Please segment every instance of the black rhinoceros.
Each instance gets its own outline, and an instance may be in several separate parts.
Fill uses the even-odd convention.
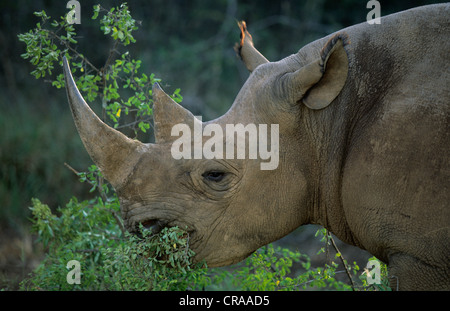
[[[196,260],[205,260],[209,266],[222,266],[238,262],[260,247],[284,236],[303,224],[319,224],[328,229],[343,241],[366,250],[388,264],[393,287],[401,289],[450,289],[449,185],[450,181],[450,114],[450,4],[440,4],[421,7],[383,17],[380,25],[364,23],[347,28],[306,45],[295,54],[276,62],[270,62],[255,49],[250,35],[241,22],[241,42],[236,49],[251,73],[226,115],[208,122],[201,122],[164,93],[157,84],[153,89],[156,144],[146,144],[130,139],[102,122],[86,104],[76,87],[66,60],[64,68],[69,102],[78,131],[89,154],[115,189],[120,199],[123,218],[128,230],[134,231],[139,223],[152,230],[177,225],[189,231]],[[234,132],[228,135],[247,137],[248,148],[263,144],[268,151],[270,142],[276,164],[270,169],[262,169],[261,163],[269,161],[259,156],[228,157],[216,151],[230,149],[230,142],[217,140],[213,155],[196,157],[173,156],[173,143],[179,139],[173,132],[175,125],[184,125],[183,129],[209,129],[209,136],[192,136],[194,154],[219,129],[224,134],[230,124],[240,124],[245,133]],[[250,124],[276,126],[277,130],[264,142],[250,139]]]

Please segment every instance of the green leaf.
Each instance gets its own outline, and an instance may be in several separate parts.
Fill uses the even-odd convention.
[[[94,13],[92,17],[92,20],[98,19],[97,18],[99,14],[100,9],[100,5],[95,5],[93,6],[94,12]]]

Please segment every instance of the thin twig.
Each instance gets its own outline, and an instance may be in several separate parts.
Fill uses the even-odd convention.
[[[114,45],[113,46],[110,50],[109,56],[108,57],[103,67],[106,75],[106,73],[107,69],[110,64],[113,60],[114,53],[119,54],[117,50],[118,44],[119,46],[119,41],[114,41]]]
[[[329,232],[328,233],[328,237],[330,240],[335,250],[339,255],[339,257],[344,267],[348,277],[349,277],[351,284],[352,290],[355,291],[355,284],[352,277],[349,269],[342,254],[339,250],[334,240]]]
[[[60,38],[55,32],[43,29],[55,39],[58,40],[60,44],[64,46],[75,54],[88,64],[90,67],[98,73],[99,71],[99,69],[92,64],[88,59],[83,56],[68,43]]]
[[[76,171],[75,169],[65,162],[64,161],[64,165],[70,170],[78,176],[79,176],[80,172]]]
[[[277,287],[277,291],[278,289],[293,288],[297,288],[313,282],[317,281],[316,279],[312,279],[302,283],[292,285],[280,286]],[[339,270],[341,271],[336,271],[335,274],[337,274],[345,272],[344,270]],[[324,279],[324,277],[321,277],[320,280]]]
[[[117,215],[116,211],[112,209],[109,209],[109,210],[112,214],[116,221],[121,231],[123,236],[125,237],[126,231],[120,217],[118,216],[120,215]]]

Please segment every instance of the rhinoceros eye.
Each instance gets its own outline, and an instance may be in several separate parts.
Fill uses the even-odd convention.
[[[206,179],[206,180],[214,182],[218,182],[222,181],[225,176],[225,172],[217,171],[208,171],[201,175]]]

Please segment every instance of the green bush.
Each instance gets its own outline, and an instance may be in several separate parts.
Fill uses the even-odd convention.
[[[368,270],[364,268],[362,274],[359,267],[354,261],[351,266],[342,257],[336,246],[334,259],[322,267],[313,267],[310,258],[305,254],[270,244],[259,249],[231,271],[223,271],[223,267],[213,272],[214,277],[210,286],[211,289],[241,290],[272,291],[319,290],[338,290],[342,291],[355,290],[367,290],[384,291],[389,290],[387,271],[386,265],[380,262],[375,257],[369,258],[378,262],[380,266],[380,284],[369,284],[367,276]],[[324,246],[317,253],[330,252],[328,248],[335,243],[327,230],[322,228],[317,231],[316,236],[323,235]],[[348,277],[347,282],[337,279],[337,274],[346,273]],[[345,268],[340,267],[336,261],[342,261]],[[294,265],[297,265],[294,272]]]
[[[20,285],[23,290],[171,290],[228,289],[251,290],[295,290],[309,287],[340,290],[359,289],[371,289],[370,284],[353,283],[349,285],[335,279],[338,264],[334,262],[318,268],[313,268],[307,255],[270,245],[261,248],[232,270],[226,269],[208,269],[204,263],[193,264],[194,253],[189,248],[189,234],[181,228],[166,228],[156,235],[141,229],[141,237],[129,234],[124,230],[120,216],[119,199],[104,180],[96,166],[90,166],[87,172],[75,172],[81,181],[91,184],[91,192],[99,192],[94,199],[82,201],[72,198],[68,204],[54,213],[37,199],[33,199],[31,208],[33,229],[46,250],[46,255],[39,267]],[[44,11],[34,13],[41,19],[34,29],[19,35],[19,40],[26,44],[26,52],[21,56],[29,60],[36,68],[30,73],[37,78],[47,77],[57,89],[64,87],[63,74],[54,75],[54,64],[62,65],[61,59],[64,54],[70,62],[74,74],[81,74],[75,81],[88,102],[101,101],[102,116],[107,116],[115,128],[129,128],[137,136],[139,132],[145,133],[151,128],[152,110],[152,96],[151,85],[158,80],[153,74],[149,75],[139,72],[141,61],[132,59],[128,51],[119,51],[135,41],[132,33],[137,29],[136,22],[131,16],[126,3],[107,10],[98,5],[94,6],[92,19],[98,19],[101,13],[100,28],[104,34],[112,37],[112,47],[103,67],[98,69],[76,49],[76,33],[74,27],[67,23],[65,16],[48,24],[51,19]],[[355,264],[349,266],[338,252],[335,259],[340,258],[349,277],[358,274],[360,268]],[[326,230],[321,230],[326,247],[334,242]],[[178,88],[171,97],[180,103],[182,98]],[[293,264],[301,264],[302,273],[292,273]],[[383,286],[376,289],[389,289]]]
[[[48,206],[35,199],[31,208],[33,216],[33,231],[39,236],[38,241],[42,243],[48,252],[45,259],[29,278],[21,283],[22,290],[175,290],[200,289],[208,283],[209,279],[202,264],[192,265],[191,260],[194,254],[189,248],[189,235],[178,227],[165,228],[157,236],[146,230],[142,230],[142,237],[131,235],[123,230],[119,215],[119,203],[117,198],[114,196],[106,202],[99,198],[89,201],[79,202],[75,197],[64,207],[57,210],[59,216],[54,215]],[[76,284],[67,280],[69,271],[66,265],[74,259],[80,264],[80,283]]]
[[[121,219],[118,215],[120,209],[117,197],[113,196],[105,202],[100,197],[94,200],[79,202],[75,197],[63,208],[58,209],[59,216],[52,213],[47,205],[43,204],[37,199],[33,199],[32,213],[33,231],[39,236],[38,240],[46,249],[46,256],[38,268],[21,285],[21,290],[208,290],[255,290],[259,291],[319,289],[338,290],[389,290],[387,283],[386,266],[381,264],[382,284],[368,284],[364,273],[358,277],[361,281],[355,286],[336,280],[337,263],[333,262],[322,267],[312,268],[309,256],[270,244],[261,248],[233,269],[222,268],[208,269],[204,263],[192,264],[194,252],[189,249],[189,236],[187,232],[177,227],[165,228],[158,234],[152,234],[146,230],[142,230],[142,236],[131,235],[123,229]],[[71,268],[66,265],[74,259],[80,264],[80,284],[70,283],[67,279]],[[292,269],[294,263],[301,264],[302,272],[294,275]],[[359,267],[354,263],[349,269],[354,276],[359,275]]]

